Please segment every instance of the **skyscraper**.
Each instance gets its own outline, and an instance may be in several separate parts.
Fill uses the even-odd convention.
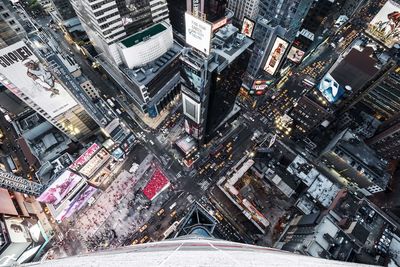
[[[122,63],[121,59],[116,47],[116,42],[150,26],[154,23],[160,22],[164,20],[168,21],[168,10],[166,0],[157,0],[153,1],[141,0],[119,0],[113,1],[107,4],[85,0],[70,0],[79,18],[91,41],[100,52],[105,54],[108,58],[118,64]]]
[[[7,46],[15,43],[22,39],[26,34],[24,21],[20,15],[17,11],[13,9],[11,3],[8,1],[2,1],[0,4],[0,48],[3,48]]]
[[[182,79],[181,89],[182,93],[183,109],[185,117],[185,130],[195,138],[202,144],[211,140],[220,126],[227,122],[237,114],[239,109],[234,104],[242,82],[242,78],[251,53],[249,49],[253,43],[251,39],[239,33],[239,29],[229,24],[217,31],[212,41],[213,47],[209,54],[198,52],[201,48],[186,48],[181,56],[182,64],[182,68],[181,75]],[[187,16],[206,27],[211,27],[210,23],[202,21],[187,14]],[[191,26],[187,19],[187,27]],[[186,39],[189,40],[190,36],[186,35]],[[206,47],[203,51],[208,51]]]
[[[234,15],[233,19],[233,23],[240,27],[241,27],[244,17],[246,17],[252,20],[256,19],[259,12],[259,6],[260,0],[230,0],[228,3],[228,9],[232,11],[233,11]]]

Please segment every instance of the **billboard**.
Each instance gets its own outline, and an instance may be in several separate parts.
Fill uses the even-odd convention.
[[[396,44],[400,44],[400,4],[395,2],[392,0],[388,0],[383,6],[376,16],[372,20],[368,25],[366,32],[389,48]]]
[[[304,56],[305,52],[293,46],[292,46],[288,53],[287,58],[293,62],[296,63],[300,63]]]
[[[60,203],[64,198],[80,181],[84,179],[84,178],[68,170],[66,170],[58,177],[56,181],[51,184],[37,199],[38,201],[50,204],[56,205]]]
[[[327,100],[328,102],[333,103],[334,103],[340,99],[344,94],[344,87],[338,84],[334,78],[328,73],[321,79],[321,80],[317,88]]]
[[[252,88],[250,89],[255,90],[265,90],[268,86],[272,84],[273,81],[271,80],[255,80],[253,83]]]
[[[268,74],[273,75],[275,74],[278,68],[283,56],[285,53],[288,47],[288,42],[279,37],[277,37],[274,43],[270,53],[265,64],[264,69]]]
[[[80,156],[68,167],[71,169],[77,171],[86,163],[87,163],[92,156],[100,149],[100,146],[98,144],[94,143]]]
[[[89,178],[108,160],[111,156],[109,152],[104,148],[103,148],[91,158],[79,172]]]
[[[186,116],[192,120],[197,123],[200,123],[200,108],[201,104],[197,102],[185,94],[182,94],[183,112],[185,116]]]
[[[254,30],[255,22],[245,17],[244,16],[241,33],[251,38]]]
[[[53,118],[67,111],[78,104],[59,82],[47,67],[43,65],[24,42],[21,41],[0,50],[0,82],[13,93],[21,99],[27,97],[34,103],[42,109]]]
[[[188,13],[185,13],[185,21],[186,43],[196,49],[209,56],[210,50],[211,41],[212,33],[212,25],[209,23],[193,16]]]
[[[82,208],[87,202],[95,193],[97,191],[96,187],[88,186],[82,190],[76,197],[72,199],[58,215],[55,219],[58,221],[61,221],[69,217],[74,213]]]

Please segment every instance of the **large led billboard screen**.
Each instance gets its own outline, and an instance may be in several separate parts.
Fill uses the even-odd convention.
[[[268,74],[273,75],[275,74],[287,49],[288,47],[288,42],[279,37],[277,37],[265,64],[264,69]]]
[[[71,169],[77,171],[86,164],[89,160],[100,148],[100,147],[98,144],[94,143],[80,156],[68,167]]]
[[[328,102],[333,103],[337,102],[344,94],[344,89],[328,72],[321,80],[317,88],[328,101]]]
[[[305,53],[301,50],[293,46],[292,46],[288,53],[287,58],[290,60],[295,63],[300,63],[303,58]]]
[[[95,193],[97,191],[96,187],[88,186],[82,190],[77,196],[72,199],[69,203],[58,215],[55,219],[58,221],[61,221],[69,217],[74,213],[82,208],[87,202]]]
[[[366,32],[389,48],[396,44],[400,44],[400,4],[392,0],[388,0],[383,6],[376,16],[372,20],[369,24]]]
[[[196,49],[209,56],[210,50],[211,41],[212,33],[212,24],[209,23],[191,15],[189,13],[185,13],[185,21],[186,43]]]
[[[200,123],[200,110],[201,104],[197,102],[185,94],[182,94],[183,111],[185,116],[186,116],[192,120],[197,123]]]
[[[66,170],[58,177],[56,181],[51,184],[37,199],[38,201],[50,204],[56,205],[61,202],[64,198],[80,181],[84,179],[83,177],[68,170]]]
[[[245,17],[243,21],[242,30],[241,28],[241,33],[251,38],[254,30],[255,22]]]
[[[42,109],[52,117],[55,117],[67,111],[78,104],[54,76],[50,69],[43,65],[24,42],[21,41],[0,50],[0,82],[13,93],[21,99],[28,97],[34,103]]]

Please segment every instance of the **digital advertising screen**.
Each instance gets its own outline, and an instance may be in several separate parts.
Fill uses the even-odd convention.
[[[83,177],[68,170],[65,170],[55,181],[36,199],[40,202],[56,205],[61,202],[64,198],[80,181],[84,179]]]
[[[255,24],[255,22],[254,21],[249,19],[245,17],[244,16],[241,33],[245,35],[250,38],[251,38],[254,30]]]
[[[389,48],[391,48],[396,44],[400,44],[400,4],[392,0],[388,0],[383,6],[377,14],[368,25],[366,32],[374,38]]]
[[[321,80],[317,88],[327,100],[330,103],[334,103],[338,101],[344,94],[344,87],[340,85],[339,84],[328,72]]]
[[[76,197],[72,199],[68,205],[63,209],[55,219],[58,221],[62,221],[67,218],[74,214],[74,213],[82,208],[92,196],[96,193],[97,189],[96,188],[91,186],[88,186],[80,192]]]
[[[71,169],[77,171],[85,164],[89,161],[89,160],[100,148],[100,146],[98,144],[94,143],[80,156],[68,167]]]
[[[277,37],[274,43],[270,53],[265,64],[264,69],[268,74],[273,75],[276,73],[284,55],[288,47],[288,42],[279,37]]]
[[[301,62],[304,56],[305,52],[293,46],[292,46],[288,53],[287,58],[293,62],[297,64]]]

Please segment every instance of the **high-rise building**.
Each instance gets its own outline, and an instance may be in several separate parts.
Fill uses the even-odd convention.
[[[243,19],[246,17],[252,20],[256,20],[257,16],[259,12],[259,8],[260,0],[252,0],[248,1],[244,0],[232,0],[228,1],[228,9],[234,12],[233,23],[241,28],[243,21]]]
[[[376,193],[385,191],[388,185],[390,177],[389,173],[387,171],[387,162],[377,156],[374,150],[369,147],[357,136],[349,130],[345,129],[334,137],[321,154],[321,158],[330,164],[331,168],[335,169],[337,173],[346,183],[351,185],[364,195],[369,196]]]
[[[288,43],[281,38],[286,32],[286,30],[274,21],[270,21],[259,17],[254,27],[253,37],[255,42],[252,54],[248,64],[243,85],[246,89],[251,90],[252,86],[256,80],[264,80],[270,78],[275,74],[278,67],[283,61],[282,56],[286,50],[282,49],[280,53],[275,58],[280,60],[275,60],[275,66],[267,72],[264,70],[270,65],[273,52],[277,49],[276,43],[282,42],[287,48]]]
[[[76,14],[72,6],[70,1],[60,0],[51,0],[51,2],[54,7],[57,11],[63,21],[76,17]]]
[[[167,0],[170,14],[170,18],[171,24],[177,37],[184,40],[185,30],[185,13],[188,12],[197,16],[199,16],[213,24],[213,30],[223,26],[233,17],[233,13],[226,9],[227,4],[227,0]]]
[[[374,136],[367,140],[366,139],[366,143],[376,150],[377,153],[382,157],[388,160],[396,160],[400,159],[400,113],[398,113],[390,119],[383,123],[378,129]]]
[[[251,53],[250,48],[253,43],[251,39],[239,33],[238,29],[232,25],[228,24],[216,32],[212,42],[214,47],[208,55],[198,52],[194,49],[186,48],[181,57],[182,65],[181,75],[182,79],[181,89],[182,93],[183,109],[185,117],[185,130],[195,138],[202,144],[208,142],[215,134],[219,127],[233,118],[238,112],[239,108],[235,106],[236,97],[240,89],[243,75]],[[208,23],[197,19],[197,21],[207,27],[212,27]]]
[[[292,41],[300,27],[302,21],[307,14],[314,1],[315,0],[294,0],[296,1],[288,0],[260,0],[259,9],[259,13],[260,17],[270,20],[274,20],[280,25],[288,30],[287,34],[285,36],[288,40]]]
[[[3,48],[13,44],[21,40],[26,34],[24,21],[21,16],[19,12],[13,9],[10,1],[2,1],[0,4],[0,48]]]
[[[105,4],[102,2],[86,0],[72,0],[71,3],[90,39],[99,52],[104,53],[108,59],[118,64],[122,63],[121,57],[117,49],[117,42],[154,24],[164,20],[168,21],[168,10],[166,0],[145,1],[137,0],[132,1],[124,0],[118,0]]]

